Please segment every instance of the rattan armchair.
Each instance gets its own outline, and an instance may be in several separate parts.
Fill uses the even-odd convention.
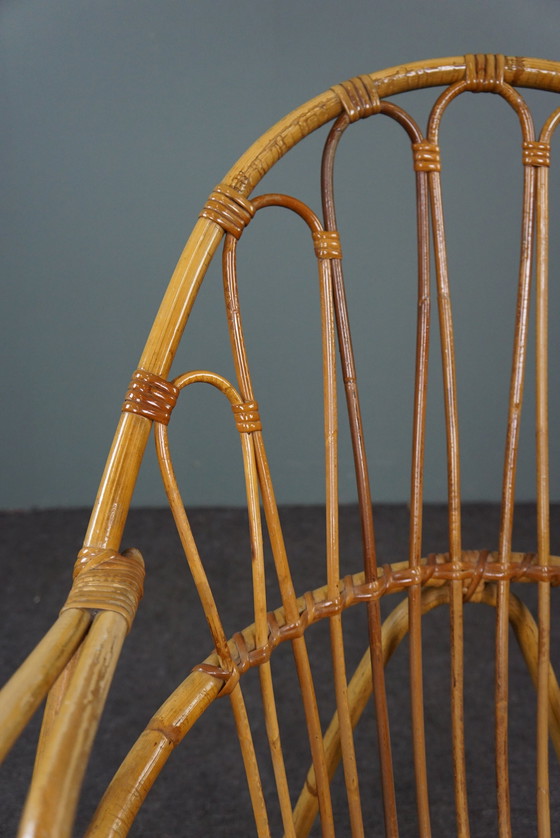
[[[329,784],[340,762],[347,793],[347,833],[398,835],[398,814],[384,666],[399,642],[409,634],[409,690],[418,835],[430,836],[430,790],[424,715],[423,614],[443,604],[449,609],[451,748],[457,835],[470,835],[464,720],[463,613],[467,603],[485,603],[495,608],[495,637],[489,638],[488,651],[495,647],[494,754],[499,835],[512,835],[508,754],[508,631],[512,625],[536,688],[536,737],[531,778],[535,788],[535,818],[539,836],[551,835],[549,739],[560,756],[560,692],[550,661],[551,587],[560,583],[560,558],[550,555],[547,361],[548,189],[551,137],[560,119],[560,108],[552,111],[539,135],[519,88],[531,87],[560,93],[560,63],[495,55],[471,55],[400,66],[338,84],[286,116],[250,148],[210,195],[178,263],[126,395],[119,424],[75,571],[73,588],[56,623],[2,691],[0,751],[4,756],[47,695],[47,701],[32,783],[22,817],[21,836],[69,836],[87,760],[120,651],[142,595],[144,563],[138,550],[118,552],[136,479],[152,425],[165,488],[192,575],[206,615],[214,647],[156,712],[110,783],[87,833],[89,837],[125,835],[169,755],[212,702],[226,695],[231,704],[248,783],[257,835],[270,835],[267,805],[242,687],[245,672],[258,668],[266,731],[284,834],[306,836],[319,816],[323,836],[335,835]],[[451,101],[466,91],[498,94],[517,114],[524,176],[520,260],[502,490],[501,522],[494,550],[464,550],[461,537],[461,498],[454,339],[441,188],[440,123]],[[369,476],[343,276],[343,252],[335,212],[333,173],[336,148],[354,121],[379,115],[396,120],[409,137],[417,198],[418,304],[411,470],[409,553],[392,565],[378,566]],[[267,457],[258,400],[249,366],[238,292],[236,256],[244,230],[257,212],[272,205],[288,208],[307,225],[317,260],[321,311],[326,481],[326,573],[308,593],[295,591]],[[254,623],[228,639],[177,485],[166,432],[174,406],[183,389],[200,381],[214,387],[228,399],[241,442],[251,541]],[[448,505],[448,551],[436,554],[422,551],[423,489],[428,361],[432,295],[439,319],[447,447]],[[196,370],[168,380],[169,370],[206,269],[222,241],[225,306],[237,381],[231,382],[217,372]],[[533,554],[513,551],[514,496],[531,295],[536,312],[537,532]],[[355,464],[364,559],[353,575],[340,575],[337,481],[337,363],[341,369]],[[286,770],[273,681],[273,653],[283,643],[291,646],[308,735],[311,764],[302,791],[293,788]],[[281,194],[251,195],[260,180],[294,144],[332,120],[322,159],[322,215],[296,198]],[[376,758],[383,802],[374,824],[364,821],[353,731],[372,694],[377,735]],[[322,620],[328,621],[336,712],[327,728],[320,718],[307,643],[307,628]],[[351,606],[366,612],[365,655],[350,678],[346,673],[343,623]],[[424,87],[438,87],[425,132],[390,96]],[[281,602],[267,602],[263,525],[267,528]],[[513,590],[514,582],[538,585],[538,612],[535,618]],[[385,596],[400,591],[405,593],[385,621],[380,614]],[[436,292],[430,292],[432,250]]]

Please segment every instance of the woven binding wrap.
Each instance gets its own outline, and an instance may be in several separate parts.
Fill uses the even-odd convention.
[[[80,552],[74,568],[74,583],[62,611],[75,608],[96,611],[111,611],[121,614],[124,618],[130,631],[139,601],[143,594],[144,564],[140,551],[132,550],[122,554],[110,550],[85,547]]]
[[[505,57],[500,54],[477,54],[477,55],[465,55],[467,89],[473,92],[490,92],[495,91],[503,85],[504,81],[504,77]]]
[[[253,217],[255,210],[250,201],[238,192],[225,184],[220,184],[210,195],[199,217],[206,218],[216,223],[226,231],[238,239],[245,228]]]
[[[550,166],[550,147],[549,143],[534,141],[528,141],[523,143],[522,150],[523,158],[523,164],[533,166],[539,167],[543,166],[548,167]]]
[[[312,234],[316,256],[320,259],[342,259],[342,254],[341,244],[338,231],[317,231]]]
[[[438,145],[434,143],[425,140],[412,144],[414,167],[415,171],[439,172],[441,168],[440,150]]]
[[[156,375],[141,369],[134,371],[121,411],[137,414],[154,421],[162,423],[167,425],[174,407],[176,403],[179,391],[175,385]]]
[[[418,567],[405,566],[395,569],[388,565],[380,568],[378,578],[370,582],[365,582],[363,573],[345,577],[339,584],[338,598],[332,599],[325,595],[326,589],[305,593],[299,600],[299,617],[295,622],[279,624],[276,612],[269,612],[267,616],[269,631],[267,643],[261,646],[255,646],[254,635],[249,631],[236,633],[230,642],[233,653],[233,661],[228,663],[231,669],[206,663],[194,667],[192,671],[202,671],[224,680],[229,693],[244,672],[269,660],[273,651],[279,644],[302,636],[308,626],[320,620],[340,614],[347,608],[356,604],[378,600],[383,596],[416,586],[460,580],[463,584],[465,602],[471,600],[480,586],[499,581],[546,581],[553,585],[560,585],[560,565],[541,566],[535,563],[535,554],[516,554],[509,563],[501,563],[497,554],[484,551],[463,551],[460,563],[451,562],[448,554],[432,554]],[[222,689],[220,695],[227,693]]]
[[[219,666],[207,663],[202,663],[192,668],[192,672],[200,671],[222,680],[224,684],[219,693],[219,697],[223,697],[229,695],[235,687],[239,681],[241,673],[235,665],[231,671]]]
[[[258,404],[255,400],[232,405],[232,409],[234,416],[237,428],[240,433],[250,433],[254,431],[262,430],[262,426],[259,413]]]
[[[332,90],[336,93],[351,123],[379,112],[381,107],[381,102],[376,85],[368,75],[360,75],[349,80],[333,86]]]

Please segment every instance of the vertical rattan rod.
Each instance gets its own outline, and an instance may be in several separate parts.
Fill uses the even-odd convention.
[[[536,240],[536,430],[537,454],[537,476],[538,564],[547,566],[550,553],[550,516],[549,512],[550,494],[549,459],[548,380],[548,278],[549,222],[548,167],[542,166],[537,171]],[[537,691],[537,818],[539,838],[550,838],[550,790],[548,760],[550,633],[550,584],[545,581],[538,584],[538,609],[539,631]]]
[[[434,105],[429,118],[427,135],[428,141],[425,158],[428,172],[432,216],[442,363],[447,447],[449,542],[450,560],[459,568],[461,559],[461,513],[459,435],[452,313],[449,284],[439,157],[438,135],[442,116],[452,100],[470,87],[466,80],[450,86],[440,96]],[[467,838],[470,834],[467,789],[464,724],[464,664],[463,641],[463,598],[462,583],[460,579],[453,579],[450,584],[451,682],[451,707],[452,741],[457,828],[460,838]]]
[[[257,648],[265,648],[268,641],[268,629],[264,554],[259,497],[259,485],[252,434],[242,433],[241,438],[246,488],[250,534],[254,600],[255,634]],[[259,666],[259,675],[267,735],[276,783],[284,831],[286,838],[295,838],[291,803],[281,742],[272,677],[270,660]]]
[[[353,674],[348,686],[348,690],[352,724],[354,728],[360,719],[372,693],[371,657],[368,648]],[[384,621],[382,631],[382,652],[385,666],[402,640],[406,636],[409,626],[408,602],[405,600],[395,607]],[[317,809],[311,790],[315,786],[314,768],[310,768],[300,794],[295,810],[295,820],[299,836],[306,837],[312,825]],[[339,721],[336,713],[332,718],[325,735],[325,750],[328,762],[329,776],[333,776],[341,758]],[[422,614],[449,600],[447,586],[439,588],[425,588],[421,593],[421,602]],[[424,838],[424,834],[419,832],[420,837]]]
[[[316,770],[318,799],[325,838],[334,834],[332,824],[332,806],[317,703],[305,638],[301,635],[291,642],[301,692],[309,739],[312,760]],[[283,604],[288,623],[298,624],[299,613],[274,492],[262,431],[254,431],[253,437],[263,505]],[[241,395],[245,401],[254,401],[255,397],[250,374],[243,330],[239,301],[236,262],[236,238],[227,234],[223,251],[223,272],[224,294],[233,359]],[[254,205],[259,207],[258,198]]]
[[[447,444],[448,484],[449,547],[451,561],[459,565],[461,558],[461,518],[459,438],[452,315],[450,298],[440,175],[435,171],[429,173],[433,226],[434,248],[437,284],[437,293],[440,328]],[[450,584],[451,676],[451,706],[455,793],[458,834],[463,838],[470,834],[469,825],[466,776],[463,704],[464,667],[463,662],[463,601],[462,582],[454,579]]]
[[[416,176],[417,262],[418,266],[416,350],[412,443],[410,506],[409,561],[411,567],[418,567],[421,562],[422,540],[424,456],[430,327],[430,246],[428,176],[417,164],[415,151],[414,164]],[[421,621],[423,612],[420,583],[409,588],[409,622],[410,644],[409,664],[410,672],[412,731],[419,832],[425,838],[431,834],[426,753],[424,712]],[[407,112],[392,103],[382,102],[381,111],[396,120],[406,131],[415,149],[423,140],[423,136],[417,124]]]
[[[305,637],[303,635],[291,641],[298,679],[300,686],[310,746],[312,760],[318,778],[317,785],[317,797],[322,817],[323,833],[327,836],[334,836],[332,824],[332,809],[328,777],[322,739],[322,734],[313,680]],[[271,546],[277,570],[280,588],[286,615],[286,621],[294,625],[299,621],[296,598],[292,583],[283,536],[262,434],[259,430],[253,434],[255,445],[262,498]]]
[[[324,407],[324,429],[326,472],[326,509],[327,597],[334,602],[339,598],[340,569],[339,564],[338,478],[338,433],[336,367],[335,320],[332,292],[331,260],[319,259],[319,270],[321,309]],[[336,702],[339,720],[343,763],[352,836],[358,838],[364,835],[364,830],[352,728],[348,700],[348,695],[341,613],[330,618],[329,622]]]
[[[321,727],[314,685],[305,637],[303,635],[292,640],[292,649],[301,691],[312,759],[318,779],[317,784],[317,793],[322,820],[324,838],[334,836],[332,825],[332,809],[329,782],[323,748]],[[256,431],[254,437],[262,498],[272,551],[278,575],[280,588],[286,615],[291,614],[292,619],[286,621],[295,625],[300,619],[287,559],[287,555],[263,439],[262,432]]]
[[[550,552],[550,505],[548,389],[548,327],[549,219],[549,175],[547,166],[541,166],[537,172],[536,242],[537,406],[537,505],[538,527],[538,562],[543,565],[548,563]],[[539,585],[538,617],[539,623],[538,646],[537,696],[537,818],[540,837],[550,835],[550,793],[548,769],[548,731],[554,719],[554,701],[551,696],[554,692],[554,677],[550,671],[550,585],[542,581]],[[547,120],[541,132],[540,142],[546,144],[549,151],[552,135],[560,121],[560,109],[556,109]]]
[[[499,561],[505,565],[510,561],[514,510],[515,477],[518,452],[528,326],[535,191],[535,169],[531,166],[525,166],[520,265],[514,342],[510,388],[508,420],[505,449],[499,546]],[[496,716],[496,764],[499,828],[502,838],[511,835],[511,825],[508,750],[508,605],[511,584],[506,580],[497,582],[496,681],[495,693]]]
[[[365,578],[372,583],[377,577],[376,549],[370,483],[357,381],[357,376],[351,336],[341,260],[336,259],[332,262],[334,298],[339,348],[352,443],[362,531]],[[388,711],[385,684],[385,676],[381,648],[381,618],[379,601],[367,603],[369,644],[375,688],[374,695],[386,830],[389,836],[397,836],[398,830]],[[335,123],[328,136],[323,153],[321,175],[321,190],[326,230],[337,231],[334,195],[334,162],[338,144],[349,123],[347,115],[342,115]]]
[[[242,755],[257,831],[259,838],[270,838],[270,832],[267,813],[261,784],[259,768],[257,762],[246,708],[239,682],[230,693],[230,700],[232,708]]]
[[[424,456],[430,330],[430,259],[428,177],[426,172],[417,172],[416,177],[418,263],[418,299],[412,453],[410,503],[409,559],[411,567],[419,567],[421,562],[422,546],[423,492]],[[412,729],[419,832],[425,838],[431,835],[427,769],[424,713],[421,621],[422,615],[422,591],[420,583],[410,587],[409,594],[410,671]]]

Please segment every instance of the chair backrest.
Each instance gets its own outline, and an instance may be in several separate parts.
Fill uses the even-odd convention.
[[[118,552],[140,462],[153,423],[164,483],[188,562],[205,612],[215,648],[157,712],[118,771],[96,813],[89,835],[124,835],[170,753],[216,696],[229,696],[237,728],[258,836],[270,835],[270,819],[242,686],[243,674],[258,669],[265,726],[276,790],[278,817],[286,835],[307,835],[319,813],[323,836],[336,834],[330,782],[341,761],[351,835],[399,833],[393,751],[395,738],[385,683],[385,663],[408,632],[411,746],[417,819],[414,834],[431,835],[430,787],[424,702],[423,615],[444,602],[449,605],[450,653],[449,663],[450,743],[457,833],[470,834],[464,696],[463,612],[467,601],[495,606],[495,681],[493,711],[497,816],[501,836],[512,833],[508,744],[509,628],[512,624],[536,687],[535,808],[539,836],[550,835],[549,737],[560,754],[560,693],[550,662],[550,590],[560,579],[560,559],[550,555],[550,529],[547,337],[550,139],[560,119],[560,108],[552,110],[539,135],[519,87],[560,92],[560,63],[496,55],[473,55],[412,64],[358,77],[333,87],[284,118],[247,151],[211,194],[182,255],[125,398],[122,415],[77,566],[73,589],[52,632],[6,688],[1,708],[7,748],[50,688],[32,787],[23,816],[22,835],[69,835],[80,782],[118,654],[141,595],[143,564],[138,551]],[[450,102],[465,91],[495,94],[506,101],[518,117],[523,174],[520,255],[499,527],[494,550],[465,550],[462,541],[459,436],[453,324],[441,185],[440,125]],[[389,566],[378,564],[370,481],[343,274],[343,248],[335,211],[333,163],[338,145],[354,121],[379,115],[396,121],[409,136],[417,209],[417,324],[409,513],[408,554]],[[307,225],[318,266],[322,348],[326,498],[326,571],[313,591],[297,596],[265,447],[263,427],[244,334],[236,261],[244,230],[259,210],[273,206],[289,208]],[[215,386],[229,401],[241,442],[250,530],[254,623],[228,639],[176,482],[166,428],[181,390],[199,381]],[[171,364],[207,265],[223,237],[224,294],[236,379],[233,384],[217,372],[193,371],[168,380]],[[447,450],[448,550],[423,554],[424,456],[432,296],[439,325]],[[536,314],[537,531],[534,554],[514,552],[513,536],[516,469],[532,295]],[[292,648],[312,764],[297,799],[288,775],[271,666],[271,654],[285,641]],[[297,142],[332,120],[321,163],[322,215],[295,197],[276,193],[249,197],[265,173]],[[337,388],[344,392],[354,457],[363,558],[352,576],[340,571]],[[372,795],[360,782],[354,730],[373,692],[377,770],[373,780],[382,791],[374,825],[364,815],[363,798]],[[308,629],[325,618],[328,622],[335,712],[325,733],[308,651]],[[352,605],[363,606],[366,654],[348,679],[343,622]],[[425,130],[389,96],[426,87],[439,87]],[[511,590],[513,582],[538,583],[538,620]],[[381,609],[389,593],[405,593],[384,622]],[[280,603],[267,601],[267,572],[277,579]],[[266,563],[261,508],[268,533],[272,568]]]

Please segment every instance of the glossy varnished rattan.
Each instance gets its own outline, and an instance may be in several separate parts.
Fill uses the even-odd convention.
[[[378,821],[389,837],[399,833],[384,666],[405,633],[410,632],[410,694],[419,835],[430,836],[430,788],[427,768],[423,694],[422,616],[437,606],[448,604],[450,617],[452,750],[457,834],[470,835],[463,714],[463,610],[465,601],[485,603],[496,610],[495,749],[497,804],[500,836],[512,835],[508,753],[508,632],[513,627],[537,690],[536,819],[539,837],[551,834],[548,739],[560,751],[560,692],[550,664],[550,587],[560,582],[560,560],[550,556],[547,359],[548,355],[548,175],[551,137],[560,118],[555,109],[538,136],[519,88],[531,87],[560,93],[560,64],[499,55],[472,55],[401,66],[341,82],[285,117],[248,150],[210,195],[177,266],[124,399],[121,416],[76,569],[74,584],[59,620],[0,695],[0,753],[5,753],[46,694],[48,698],[31,787],[22,819],[21,836],[70,836],[80,785],[116,661],[142,595],[143,561],[138,551],[118,552],[139,467],[152,425],[165,488],[215,647],[159,709],[111,782],[90,826],[90,836],[124,836],[170,753],[216,696],[229,697],[248,781],[257,835],[270,835],[266,802],[242,688],[242,675],[258,667],[266,730],[285,835],[307,835],[318,812],[323,836],[334,835],[330,782],[338,762],[342,762],[351,835],[371,833],[363,815],[353,731],[373,690],[383,808]],[[454,338],[441,182],[440,125],[449,103],[464,92],[498,94],[515,110],[520,126],[520,159],[524,169],[521,249],[499,536],[496,553],[464,551],[461,541],[461,485]],[[418,305],[411,472],[409,557],[398,565],[378,567],[369,475],[342,267],[344,248],[337,226],[334,189],[335,152],[346,130],[357,120],[381,116],[395,120],[409,136],[417,197]],[[297,214],[308,228],[317,263],[321,317],[326,489],[326,584],[298,598],[294,588],[264,443],[263,427],[246,348],[238,291],[237,250],[255,213],[277,205]],[[240,436],[250,531],[254,624],[228,639],[175,479],[167,428],[183,388],[203,383],[217,388],[229,404]],[[422,558],[423,464],[431,313],[430,250],[434,258],[443,376],[447,448],[449,553]],[[236,379],[235,385],[215,372],[197,370],[167,381],[173,358],[208,264],[224,236],[223,261],[224,294]],[[532,270],[536,273],[537,542],[534,555],[513,553],[514,492],[526,359]],[[308,734],[312,764],[297,803],[293,799],[285,765],[270,660],[275,648],[284,641],[291,645]],[[363,543],[362,571],[342,579],[339,568],[337,355],[340,361],[354,456]],[[281,194],[250,195],[265,173],[302,138],[332,120],[322,160],[322,219],[297,198]],[[321,619],[328,619],[336,712],[326,733],[322,730],[307,646],[306,628]],[[347,676],[342,628],[342,612],[362,603],[367,613],[367,653],[351,678]],[[386,98],[422,87],[439,87],[425,133],[397,103]],[[275,611],[267,603],[261,508],[269,537],[282,602]],[[538,584],[538,621],[510,590],[518,581]],[[382,624],[381,597],[400,589],[408,595]]]

